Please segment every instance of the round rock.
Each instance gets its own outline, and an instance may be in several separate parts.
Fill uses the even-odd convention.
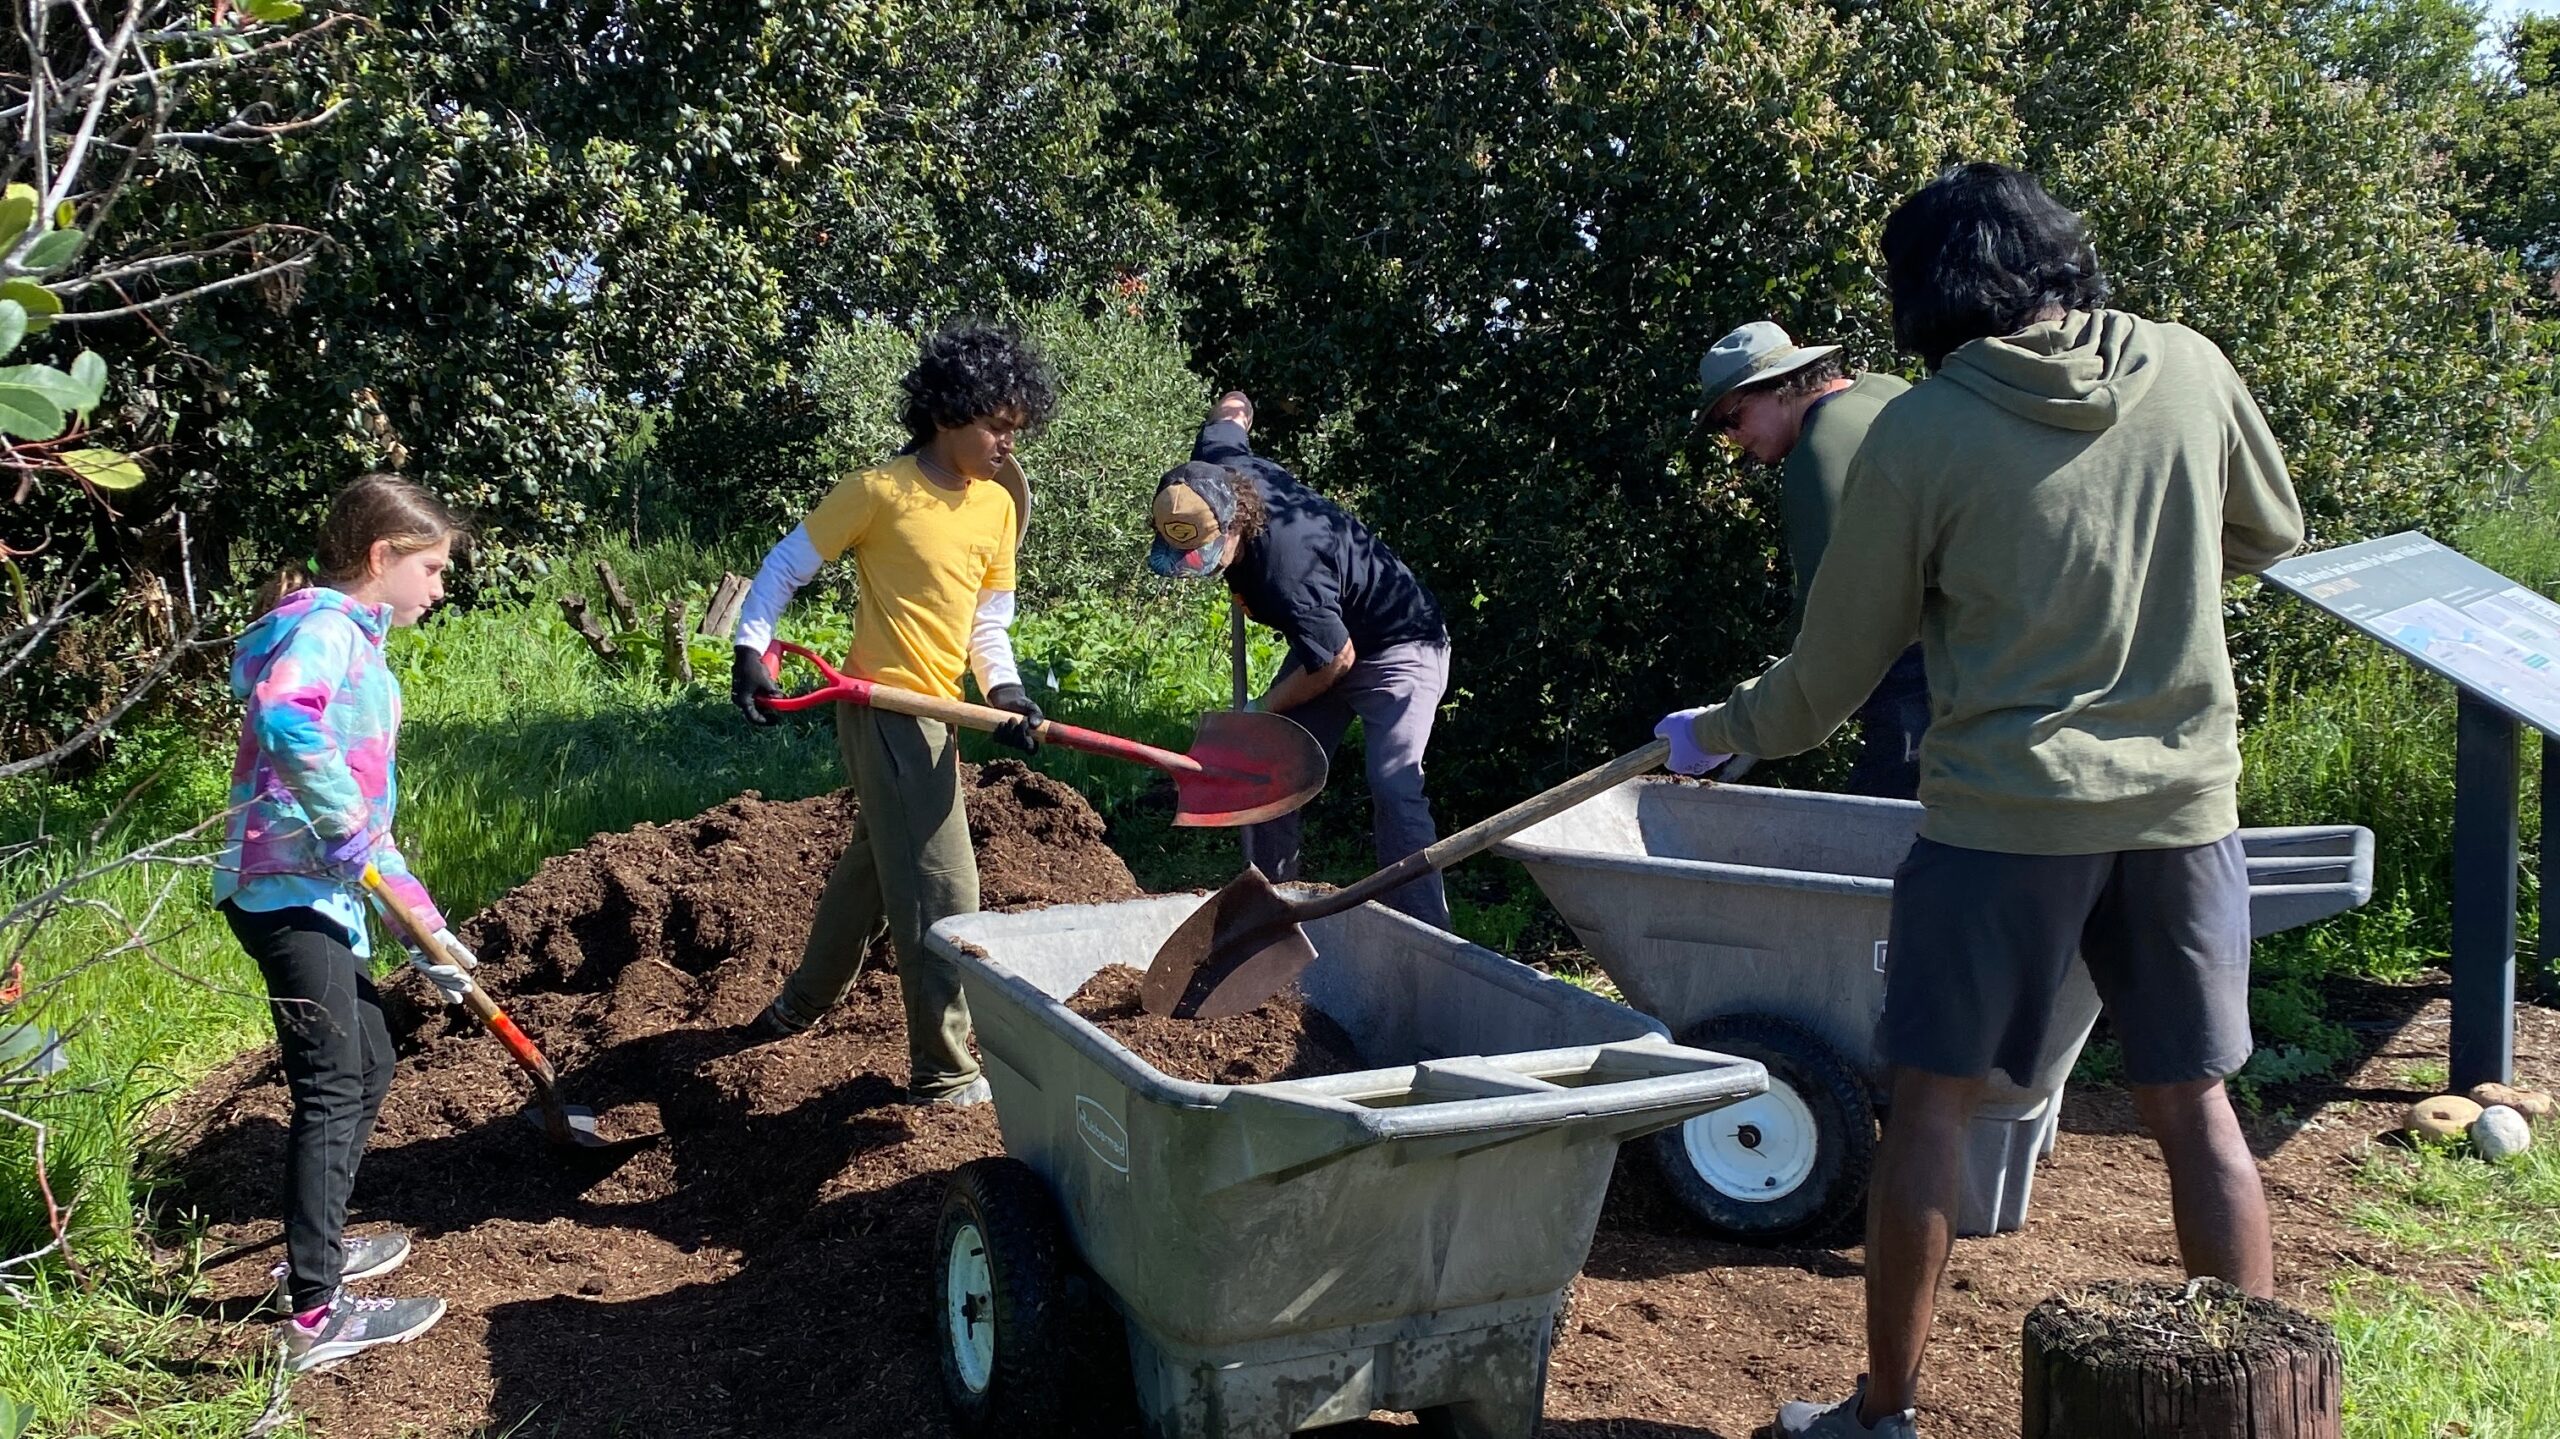
[[[2457,1140],[2464,1137],[2483,1111],[2479,1104],[2457,1095],[2440,1095],[2412,1105],[2406,1114],[2406,1127],[2411,1133],[2427,1138],[2441,1140]]]
[[[2515,1110],[2530,1124],[2539,1126],[2552,1116],[2555,1106],[2554,1097],[2546,1092],[2519,1088],[2497,1083],[2485,1083],[2471,1089],[2469,1097],[2485,1109],[2502,1105]]]
[[[2470,1126],[2469,1131],[2474,1149],[2484,1159],[2494,1162],[2503,1161],[2526,1151],[2531,1145],[2531,1132],[2523,1116],[2509,1106],[2500,1105],[2487,1108]]]

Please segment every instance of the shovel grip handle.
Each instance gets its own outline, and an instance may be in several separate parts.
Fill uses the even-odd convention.
[[[463,1006],[492,1031],[520,1064],[548,1085],[553,1079],[553,1069],[537,1047],[454,957],[441,952],[435,933],[427,928],[423,919],[388,887],[377,868],[368,862],[361,881],[380,910],[402,931],[419,951],[462,971],[466,982]]]

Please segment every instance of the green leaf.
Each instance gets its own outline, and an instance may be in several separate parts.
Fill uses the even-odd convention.
[[[18,1439],[31,1427],[36,1416],[34,1407],[11,1396],[0,1393],[0,1439]]]
[[[301,16],[304,12],[304,6],[296,0],[243,0],[242,8],[254,18],[264,23],[277,24],[288,22]]]
[[[134,457],[113,450],[86,448],[62,452],[59,458],[92,487],[114,491],[124,491],[136,488],[145,481],[146,475]]]
[[[13,351],[23,339],[29,327],[30,318],[24,307],[15,300],[0,296],[0,357]]]
[[[0,368],[0,386],[15,386],[41,394],[65,411],[76,411],[87,396],[87,390],[73,376],[48,365],[20,365]]]
[[[32,440],[49,440],[62,433],[68,421],[63,408],[43,391],[22,385],[0,382],[0,431],[18,438]]]
[[[25,184],[10,184],[0,199],[0,249],[12,244],[32,223],[42,198],[34,188]]]
[[[30,246],[23,260],[25,267],[39,274],[49,274],[68,266],[78,254],[85,243],[86,237],[80,230],[58,229],[47,232]]]
[[[55,211],[55,226],[61,229],[74,229],[77,215],[77,207],[74,201],[67,199],[59,203]]]
[[[72,380],[79,388],[81,398],[72,408],[84,420],[103,398],[109,375],[107,363],[94,352],[84,350],[75,360],[69,373]]]
[[[44,331],[64,307],[60,298],[48,289],[34,281],[22,278],[0,281],[0,298],[15,302],[25,311],[27,333]]]

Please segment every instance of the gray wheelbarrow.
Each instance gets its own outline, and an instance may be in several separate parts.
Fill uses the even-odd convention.
[[[1619,1144],[1760,1092],[1760,1065],[1675,1045],[1657,1022],[1373,904],[1309,925],[1318,956],[1299,981],[1308,1002],[1344,1029],[1367,1070],[1234,1088],[1185,1082],[1161,1073],[1061,1003],[1106,963],[1141,968],[1204,897],[1195,895],[946,919],[927,942],[960,965],[1007,1153],[959,1169],[947,1192],[934,1271],[946,1392],[962,1431],[978,1436],[1081,1431],[1062,1374],[1071,1306],[1060,1296],[1076,1270],[1126,1323],[1140,1413],[1159,1439],[1269,1439],[1390,1409],[1416,1412],[1426,1434],[1526,1439],[1539,1428],[1549,1346],[1561,1297],[1586,1257]]]
[[[1653,1146],[1669,1186],[1706,1226],[1737,1239],[1766,1243],[1818,1234],[1842,1220],[1862,1199],[1875,1140],[1874,1087],[1883,1077],[1874,1042],[1885,990],[1892,874],[1914,842],[1922,806],[1911,802],[1743,786],[1648,780],[1626,783],[1495,847],[1521,863],[1633,1007],[1662,1020],[1683,1043],[1760,1060],[1772,1076],[1767,1095],[1658,1135]],[[2061,1092],[2100,1010],[2085,969],[2075,967],[2037,1062],[2026,1075],[1998,1075],[1972,1123],[1958,1232],[1974,1236],[2012,1230],[2024,1224],[2036,1161],[2053,1146]],[[2362,904],[2372,892],[2373,834],[2357,825],[2242,830],[2250,878],[2253,933],[2260,936],[2311,923]]]

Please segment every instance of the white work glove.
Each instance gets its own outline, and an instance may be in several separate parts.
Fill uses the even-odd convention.
[[[471,984],[466,972],[478,968],[479,960],[448,928],[434,935],[437,952],[455,959],[458,963],[435,963],[423,952],[413,947],[409,952],[409,964],[427,977],[443,994],[448,1004],[459,1005],[465,1001]]]
[[[1666,767],[1683,775],[1702,776],[1710,773],[1733,758],[1732,754],[1705,751],[1697,744],[1694,734],[1695,721],[1711,707],[1699,707],[1675,712],[1659,722],[1653,731],[1655,738],[1668,740],[1672,748]]]

